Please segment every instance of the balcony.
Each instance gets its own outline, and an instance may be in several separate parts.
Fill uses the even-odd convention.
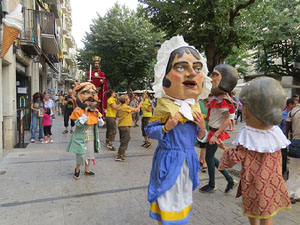
[[[45,53],[50,54],[59,54],[59,49],[60,49],[58,40],[57,39],[57,28],[54,14],[52,13],[39,11],[40,19],[40,24],[42,43],[42,48]]]
[[[69,54],[64,54],[64,58],[67,64],[72,66],[75,65],[74,61],[71,55]]]
[[[38,16],[37,12],[30,9],[24,9],[23,13],[24,19],[24,30],[25,31],[21,32],[20,38],[20,42],[22,50],[28,55],[31,56],[41,55],[42,54],[41,45],[41,37],[39,32],[38,31],[40,27],[40,25]]]
[[[67,21],[63,21],[63,34],[67,35],[69,32],[69,27],[67,23],[65,22]]]
[[[65,36],[65,40],[67,44],[67,45],[69,48],[73,48],[74,44],[71,36]]]

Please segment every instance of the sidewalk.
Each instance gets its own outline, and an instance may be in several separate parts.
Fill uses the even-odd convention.
[[[75,155],[64,152],[71,137],[70,133],[63,135],[63,117],[59,116],[54,122],[52,131],[54,135],[54,143],[48,144],[32,143],[25,149],[14,149],[6,154],[0,163],[0,225],[104,225],[147,225],[158,224],[148,217],[149,204],[147,200],[147,187],[150,173],[152,158],[157,143],[153,140],[153,146],[148,149],[140,147],[143,141],[140,128],[131,128],[131,139],[127,153],[128,157],[125,162],[114,162],[116,152],[108,151],[102,142],[102,153],[96,156],[96,166],[91,166],[91,170],[95,172],[96,177],[88,177],[81,174],[81,180],[74,180],[73,176],[75,164]],[[224,192],[226,182],[222,175],[216,171],[216,183],[218,190],[213,194],[204,194],[195,189],[194,194],[194,208],[189,225],[229,225],[248,224],[248,219],[242,215],[241,200],[235,198],[236,189],[226,196]],[[292,209],[279,212],[274,218],[274,224],[285,225],[295,225],[300,223],[300,203],[296,203]],[[208,173],[199,173],[202,187],[208,181]],[[105,129],[100,129],[100,135],[101,141],[105,140]],[[115,148],[119,146],[117,133],[117,140],[114,144]],[[218,150],[217,155],[219,158],[223,151]],[[234,136],[236,132],[229,133]],[[196,148],[197,153],[200,149]]]

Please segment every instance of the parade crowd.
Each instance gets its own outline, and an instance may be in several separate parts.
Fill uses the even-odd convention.
[[[237,81],[237,69],[225,64],[217,65],[208,76],[206,63],[200,53],[177,36],[163,44],[158,53],[158,62],[155,68],[154,96],[145,91],[141,97],[132,93],[119,95],[113,90],[108,90],[105,75],[100,70],[100,57],[93,61],[95,70],[88,73],[87,82],[79,83],[66,94],[59,93],[51,99],[49,93],[35,93],[32,98],[31,143],[36,142],[36,130],[39,130],[38,138],[41,143],[55,142],[51,132],[52,121],[57,115],[63,115],[64,119],[62,134],[72,133],[72,137],[66,151],[76,153],[75,179],[80,179],[80,168],[84,165],[84,175],[96,176],[89,168],[100,148],[98,127],[105,124],[106,128],[105,146],[107,150],[116,151],[115,162],[122,162],[126,161],[126,152],[130,139],[130,127],[137,127],[141,116],[141,135],[144,139],[141,147],[148,148],[152,145],[151,139],[159,140],[154,154],[148,190],[148,200],[150,204],[149,216],[160,224],[187,224],[192,210],[192,193],[199,185],[198,171],[208,172],[209,182],[198,189],[203,193],[212,193],[216,190],[215,179],[215,167],[228,182],[223,192],[228,193],[238,185],[237,197],[242,197],[244,215],[248,217],[251,225],[263,224],[268,225],[273,224],[272,218],[280,209],[288,209],[300,199],[300,107],[298,94],[287,99],[279,83],[273,79],[264,77],[253,81],[242,90],[238,100],[234,91]],[[234,148],[229,148],[222,142],[231,137],[227,131],[234,131],[236,123],[246,121],[246,126],[242,127],[233,142]],[[226,170],[241,162],[241,181],[236,181]],[[120,137],[120,144],[117,150],[113,144],[118,130]],[[225,152],[220,160],[214,156],[219,147]],[[202,149],[198,158],[194,148],[196,144]],[[286,166],[289,160],[289,172]]]

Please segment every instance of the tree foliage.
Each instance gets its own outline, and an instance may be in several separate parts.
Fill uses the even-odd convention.
[[[102,58],[101,63],[101,70],[104,71],[109,82],[110,88],[114,88],[116,90],[127,88],[127,90],[131,88],[133,84],[139,84],[142,86],[146,83],[148,77],[153,76],[153,69],[152,67],[155,56],[154,45],[155,41],[162,38],[162,33],[153,31],[154,26],[146,19],[138,13],[116,3],[113,8],[110,9],[104,17],[99,16],[95,19],[90,27],[90,32],[86,33],[84,40],[84,48],[80,50],[78,59],[80,68],[89,71],[89,66],[92,62],[92,56],[98,55]]]
[[[250,19],[247,12],[249,8],[257,7],[258,3],[263,0],[217,0],[213,1],[209,0],[140,0],[138,1],[147,5],[144,9],[146,15],[150,20],[155,25],[166,32],[168,38],[177,34],[181,34],[189,44],[196,46],[199,50],[204,51],[207,58],[208,69],[211,71],[216,64],[223,63],[226,57],[231,54],[234,47],[238,48],[242,47],[252,39],[250,30],[251,28],[248,23]]]
[[[299,77],[300,75],[300,68],[295,67],[296,63],[300,61],[300,1],[298,0],[283,1],[275,0],[268,0],[261,3],[259,8],[251,12],[251,17],[257,19],[252,22],[256,26],[253,32],[254,42],[249,46],[256,50],[255,61],[256,69],[261,72],[268,74],[273,73],[280,75]]]

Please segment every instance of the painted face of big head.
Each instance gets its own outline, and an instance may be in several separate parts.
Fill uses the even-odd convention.
[[[100,70],[100,65],[99,61],[94,61],[94,69],[96,70]]]
[[[74,87],[74,93],[76,98],[76,102],[79,107],[83,109],[87,108],[85,107],[90,107],[91,111],[97,106],[98,102],[98,96],[96,87],[92,84],[88,82],[84,82],[86,83],[82,83]]]
[[[203,77],[202,70],[203,65],[199,53],[195,49],[188,47],[182,47],[173,51],[170,56],[166,71],[166,74],[163,80],[163,88],[166,94],[171,97],[182,100],[191,98],[196,99],[200,94],[202,90]]]
[[[212,86],[211,93],[214,95],[219,95],[225,93],[229,93],[233,90],[237,83],[238,77],[238,73],[236,69],[229,65],[225,64],[221,64],[216,66],[210,76],[212,80]]]

